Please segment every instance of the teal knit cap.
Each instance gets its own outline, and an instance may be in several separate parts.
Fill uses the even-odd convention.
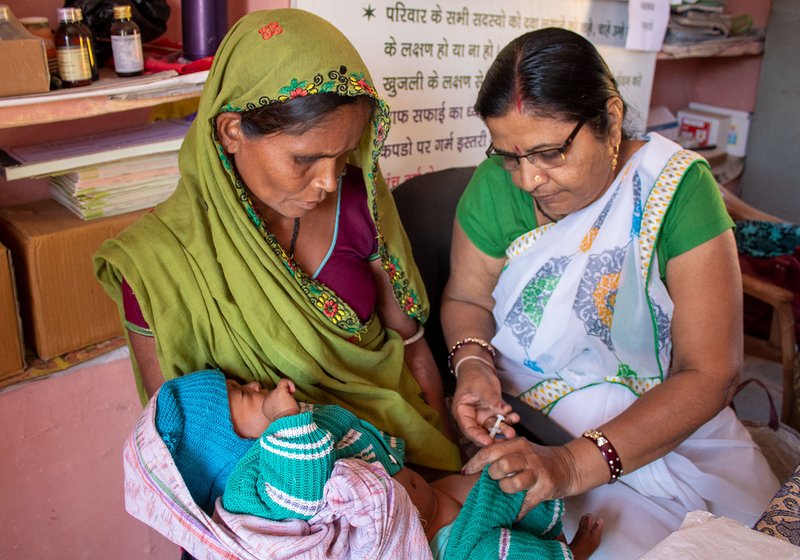
[[[219,370],[206,370],[185,375],[165,382],[160,389],[157,397],[155,426],[174,459],[175,464],[195,502],[209,515],[213,512],[215,500],[222,494],[229,475],[236,464],[253,445],[254,440],[240,437],[235,432],[231,417],[225,377]]]

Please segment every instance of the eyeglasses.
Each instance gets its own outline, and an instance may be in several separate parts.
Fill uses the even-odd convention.
[[[586,121],[586,119],[581,118],[568,137],[559,148],[547,148],[534,150],[526,154],[519,155],[497,151],[491,143],[486,152],[487,158],[497,159],[504,168],[509,171],[515,171],[519,168],[521,158],[525,158],[533,165],[541,169],[551,169],[563,165],[566,161],[565,153]]]

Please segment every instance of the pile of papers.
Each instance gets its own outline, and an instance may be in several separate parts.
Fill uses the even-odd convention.
[[[689,43],[726,37],[731,34],[733,19],[731,15],[723,13],[724,2],[718,1],[706,1],[704,2],[686,2],[672,6],[666,41],[670,43]]]
[[[671,13],[662,51],[675,56],[713,56],[727,49],[745,48],[750,49],[736,54],[755,54],[752,49],[757,48],[759,53],[761,47],[750,46],[754,42],[763,41],[763,30],[752,29],[752,18],[749,14],[733,15],[725,12],[726,0],[684,0],[671,6]]]
[[[162,120],[147,125],[82,137],[72,140],[46,143],[0,150],[0,164],[4,176],[8,181],[32,177],[50,177],[52,197],[84,219],[115,215],[154,206],[168,197],[176,188],[178,181],[178,152],[191,122],[187,120]]]
[[[179,181],[178,150],[165,153],[136,157],[103,164],[82,167],[68,173],[50,177],[51,196],[81,218],[90,219],[118,214],[152,207],[166,199],[175,189]]]

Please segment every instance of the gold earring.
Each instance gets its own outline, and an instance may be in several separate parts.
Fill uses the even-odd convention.
[[[541,175],[537,174],[534,178],[535,182],[538,183],[542,182],[543,179]]]
[[[614,149],[614,151],[611,162],[611,168],[612,172],[615,171],[618,163],[619,152],[620,148],[620,144],[617,144]]]

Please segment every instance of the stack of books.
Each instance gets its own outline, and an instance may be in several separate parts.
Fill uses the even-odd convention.
[[[0,165],[7,181],[32,177],[50,177],[52,197],[83,219],[90,219],[124,213],[154,206],[168,197],[175,189],[179,180],[178,155],[181,144],[190,124],[190,120],[165,120],[137,127],[83,137],[76,139],[0,150]]]
[[[88,220],[152,207],[164,200],[175,190],[180,176],[178,166],[178,150],[164,153],[137,157],[101,164],[82,167],[65,174],[50,176],[51,196],[81,218]]]

